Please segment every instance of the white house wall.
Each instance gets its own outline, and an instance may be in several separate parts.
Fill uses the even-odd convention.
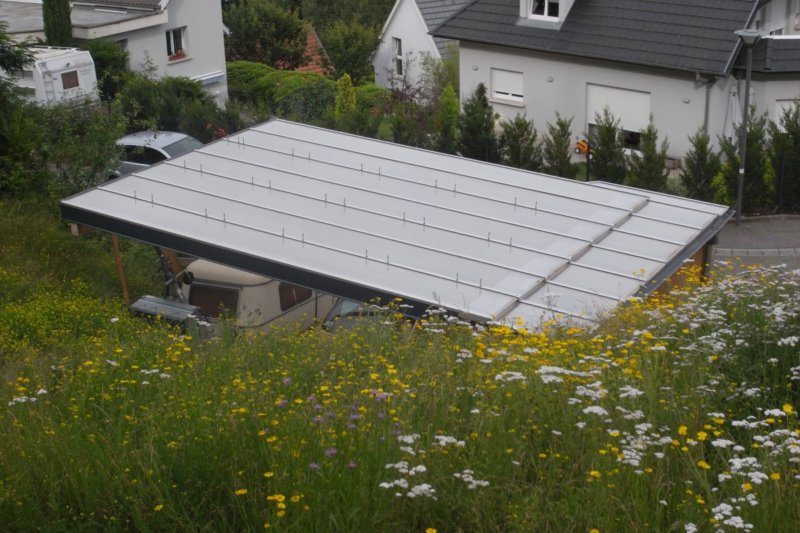
[[[406,79],[415,84],[420,78],[422,58],[425,53],[439,59],[440,55],[431,36],[427,33],[428,29],[414,0],[398,0],[392,16],[384,30],[381,40],[375,53],[372,62],[375,73],[375,81],[376,85],[387,88],[391,87],[394,77],[394,49],[393,38],[400,38],[402,42],[402,50],[406,63],[407,72]]]
[[[116,35],[108,38],[116,41],[127,40],[131,69],[142,71],[149,61],[159,76],[182,76],[196,79],[204,76],[217,81],[203,85],[203,89],[215,98],[220,105],[224,105],[227,95],[226,67],[224,49],[221,4],[218,0],[171,0],[166,7],[169,19],[167,24]],[[166,31],[185,26],[184,47],[188,53],[186,59],[168,61],[166,45]]]
[[[481,82],[485,84],[491,98],[491,67],[523,73],[524,102],[516,105],[497,100],[492,102],[495,111],[505,118],[512,118],[517,114],[524,114],[533,119],[539,132],[545,132],[546,124],[555,122],[557,112],[566,118],[573,117],[572,132],[575,140],[585,137],[588,123],[593,117],[587,111],[587,84],[650,93],[651,112],[661,140],[668,138],[670,157],[682,158],[690,148],[688,137],[702,128],[706,111],[706,83],[696,81],[694,74],[586,60],[481,44],[462,42],[460,48],[460,82],[463,101]],[[722,133],[725,123],[731,81],[720,80],[711,87],[708,128],[713,141]]]
[[[780,109],[787,107],[794,101],[800,101],[800,84],[796,79],[789,79],[788,75],[786,79],[782,79],[775,75],[771,75],[767,84],[755,76],[752,82],[753,89],[752,94],[755,107],[755,114],[760,115],[766,113],[770,120],[777,122],[780,117]],[[741,81],[742,88],[745,81]]]
[[[772,0],[761,9],[756,18],[756,28],[767,33],[780,31],[782,35],[796,34],[800,33],[800,24],[796,28],[796,23],[800,23],[800,5],[800,0]]]

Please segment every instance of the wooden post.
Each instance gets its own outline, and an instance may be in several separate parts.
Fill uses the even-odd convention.
[[[124,271],[119,244],[118,236],[112,233],[112,246],[116,265],[122,291],[123,300],[126,305],[130,305],[130,300],[127,283]]]

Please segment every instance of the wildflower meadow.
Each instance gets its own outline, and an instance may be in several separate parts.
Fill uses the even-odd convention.
[[[437,311],[412,324],[393,301],[378,315],[337,331],[281,329],[266,334],[238,333],[228,327],[214,340],[130,315],[116,297],[93,290],[90,269],[66,281],[33,274],[17,262],[0,259],[0,500],[0,529],[15,531],[366,531],[441,532],[798,531],[800,516],[800,272],[774,267],[725,272],[703,283],[690,271],[685,286],[645,300],[633,299],[591,330],[551,323],[540,332],[498,324],[469,324]]]

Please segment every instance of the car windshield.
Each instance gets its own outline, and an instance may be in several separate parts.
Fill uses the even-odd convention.
[[[170,158],[173,158],[203,146],[198,140],[192,137],[186,137],[186,138],[164,147],[162,149],[169,154]]]

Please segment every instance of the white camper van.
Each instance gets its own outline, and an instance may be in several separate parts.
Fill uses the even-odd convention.
[[[35,59],[20,72],[5,73],[19,88],[24,97],[42,104],[53,104],[69,101],[89,99],[94,101],[99,99],[96,74],[93,59],[88,51],[71,48],[38,46],[30,48]]]
[[[335,304],[336,297],[299,286],[197,258],[185,268],[192,279],[191,283],[184,283],[181,289],[186,300],[190,305],[198,307],[203,318],[216,318],[227,315],[235,318],[236,328],[264,328],[275,325],[286,324],[298,324],[302,329],[311,326],[315,321],[324,319]]]

